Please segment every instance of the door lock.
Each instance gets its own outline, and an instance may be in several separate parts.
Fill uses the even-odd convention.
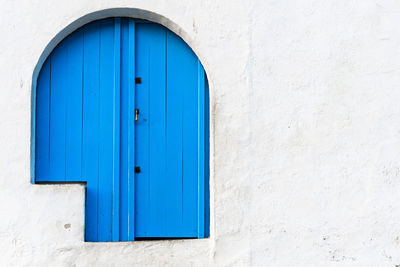
[[[138,121],[139,109],[135,109],[135,122],[137,122]]]

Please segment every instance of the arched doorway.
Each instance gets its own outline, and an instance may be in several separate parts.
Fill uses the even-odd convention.
[[[75,31],[60,42],[47,58],[38,76],[36,94],[35,141],[35,183],[48,182],[87,182],[85,237],[86,241],[126,241],[141,238],[200,238],[208,236],[209,229],[208,158],[208,100],[208,85],[204,70],[198,58],[182,39],[161,25],[142,20],[126,18],[108,18],[89,23]]]

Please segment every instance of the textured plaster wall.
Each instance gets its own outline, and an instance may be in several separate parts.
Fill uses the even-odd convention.
[[[0,0],[0,266],[145,266],[378,266],[395,266],[400,264],[400,4],[398,0],[329,0],[323,1],[301,0],[193,0],[189,1],[175,0],[95,0]],[[211,197],[211,238],[200,240],[145,241],[126,243],[83,243],[84,221],[84,188],[80,185],[30,185],[31,91],[36,64],[41,62],[61,36],[79,25],[78,18],[93,19],[85,15],[104,9],[129,7],[152,11],[156,15],[136,10],[114,11],[153,19],[163,23],[185,38],[202,60],[210,80],[212,114]]]

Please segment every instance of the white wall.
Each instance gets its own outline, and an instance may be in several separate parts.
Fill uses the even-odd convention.
[[[396,0],[328,0],[324,1],[290,0],[186,0],[95,0],[0,0],[0,265],[51,266],[119,266],[132,265],[207,266],[394,266],[400,263],[400,3]],[[32,75],[41,55],[49,52],[47,46],[56,35],[78,19],[92,12],[115,7],[139,8],[160,14],[154,17],[184,37],[198,54],[205,66],[211,85],[212,119],[211,238],[201,240],[145,241],[126,243],[83,243],[84,221],[84,191],[81,185],[30,185],[30,126]],[[130,14],[149,16],[134,10]]]

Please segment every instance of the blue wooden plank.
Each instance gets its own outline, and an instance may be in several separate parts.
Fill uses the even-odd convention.
[[[204,111],[205,103],[205,79],[204,70],[199,60],[198,61],[198,133],[199,131],[198,140],[198,197],[198,238],[204,238],[205,234],[204,230],[205,222],[205,172],[205,115]]]
[[[66,170],[65,165],[66,157],[66,96],[68,89],[65,79],[68,74],[65,69],[65,63],[68,61],[67,44],[64,40],[56,47],[51,56],[51,80],[50,111],[50,144],[49,146],[50,162],[49,174],[51,181],[65,181],[65,176]]]
[[[87,182],[85,217],[85,241],[98,241],[98,196],[99,174],[99,131],[100,113],[99,115],[100,99],[99,89],[100,39],[99,22],[88,24],[84,29],[84,49],[83,72],[83,152],[82,163],[83,167],[82,172],[83,177]]]
[[[138,120],[135,125],[135,165],[141,167],[141,172],[135,174],[135,213],[136,217],[135,232],[135,237],[145,237],[149,234],[148,230],[153,228],[154,222],[151,217],[150,204],[150,186],[149,177],[150,173],[149,164],[149,139],[148,122],[150,118],[148,101],[149,97],[149,77],[150,67],[149,60],[150,54],[149,39],[147,34],[146,36],[146,27],[142,24],[136,24],[135,29],[136,29],[135,38],[136,36],[135,52],[136,64],[135,68],[136,76],[142,78],[142,82],[135,87],[135,106],[140,112]]]
[[[204,109],[205,117],[205,190],[205,230],[204,237],[209,237],[210,233],[209,227],[210,223],[210,194],[209,189],[210,181],[210,166],[209,162],[210,148],[210,133],[209,135],[210,127],[210,118],[209,114],[210,110],[209,99],[209,86],[207,76],[205,76],[205,111]]]
[[[35,179],[37,182],[44,181],[48,181],[50,177],[49,174],[49,159],[50,161],[49,152],[49,132],[50,103],[50,68],[51,62],[50,57],[44,62],[40,73],[37,81],[36,98],[36,107],[35,150]]]
[[[166,92],[166,33],[164,28],[155,24],[146,24],[146,33],[149,38],[148,42],[150,51],[148,59],[149,61],[149,72],[147,77],[149,86],[147,88],[149,92],[148,105],[148,110],[149,114],[148,119],[148,144],[149,156],[148,160],[149,198],[149,213],[148,223],[151,221],[152,227],[150,234],[154,236],[161,236],[170,229],[171,217],[174,216],[173,211],[168,209],[168,206],[171,201],[171,196],[166,191],[167,188],[171,187],[168,175],[166,175],[166,112],[165,96]]]
[[[134,138],[135,130],[134,112],[135,106],[135,87],[134,56],[135,52],[134,41],[134,21],[131,19],[123,19],[121,33],[121,69],[123,70],[121,73],[121,155],[121,171],[120,175],[121,179],[120,190],[120,241],[134,240],[134,209],[135,205],[134,200],[134,169],[135,163],[134,159],[135,153],[134,147],[135,137]]]
[[[135,77],[136,73],[135,68],[135,24],[134,20],[130,19],[129,23],[128,58],[128,98],[129,96],[128,111],[126,112],[128,115],[128,163],[128,200],[128,240],[135,240],[135,163],[135,117],[135,89]]]
[[[112,204],[113,200],[112,196],[113,182],[113,104],[114,72],[114,20],[105,20],[101,21],[100,34],[100,90],[99,130],[100,134],[99,143],[99,193],[98,198],[99,204],[98,208],[99,212],[98,217],[98,241],[110,241],[112,238]]]
[[[169,204],[168,210],[171,210],[174,218],[170,227],[171,235],[186,237],[193,237],[197,235],[197,214],[196,210],[197,196],[197,178],[196,174],[197,164],[197,122],[197,85],[196,81],[197,73],[197,62],[192,52],[182,40],[181,38],[168,31],[167,46],[167,116],[168,120],[167,127],[167,163],[168,169],[167,173],[168,181],[172,187],[168,189],[172,201]]]
[[[135,139],[135,123],[134,119],[135,99],[135,84],[134,57],[135,53],[134,40],[134,21],[131,19],[123,19],[121,33],[121,69],[123,70],[121,73],[121,155],[121,171],[120,175],[121,179],[120,190],[120,240],[125,241],[134,240],[134,210],[135,206],[134,199],[134,174],[134,169],[135,163],[134,159],[135,153],[134,147]]]
[[[120,224],[119,220],[120,198],[120,105],[120,89],[120,74],[120,58],[121,44],[120,46],[121,38],[121,18],[115,18],[114,25],[114,60],[113,64],[114,68],[114,75],[113,98],[113,189],[113,197],[112,218],[113,222],[112,227],[112,241],[119,241],[119,228]]]
[[[82,181],[81,166],[82,159],[81,158],[82,152],[81,148],[82,142],[82,97],[83,49],[83,30],[78,30],[70,35],[64,42],[65,42],[67,53],[67,59],[65,63],[64,83],[66,84],[65,93],[65,98],[66,102],[65,107],[65,159],[65,181],[75,182],[76,181]]]
[[[128,198],[128,173],[129,165],[128,155],[129,151],[128,146],[128,130],[130,126],[128,122],[129,110],[129,89],[130,75],[128,71],[129,65],[129,38],[128,19],[122,19],[121,24],[121,53],[120,51],[121,59],[121,98],[120,103],[121,107],[120,122],[121,131],[120,148],[120,205],[120,227],[119,231],[120,235],[120,241],[128,241],[128,205],[129,207]]]

